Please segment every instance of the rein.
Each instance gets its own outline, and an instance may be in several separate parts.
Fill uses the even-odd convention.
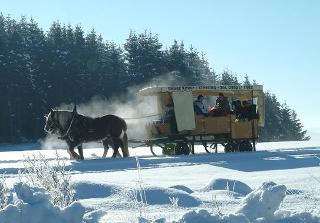
[[[60,136],[59,138],[63,139],[68,136],[69,133],[71,129],[73,123],[75,119],[76,113],[74,112],[70,123],[68,128],[64,135]]]
[[[127,120],[142,119],[146,118],[153,117],[161,115],[162,114],[149,114],[151,115],[147,115],[138,117],[125,117],[121,119]]]

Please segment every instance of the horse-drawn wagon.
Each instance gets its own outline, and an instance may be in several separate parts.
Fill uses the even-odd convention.
[[[145,96],[152,96],[156,97],[160,116],[159,120],[155,120],[147,124],[146,126],[149,137],[144,143],[150,147],[152,154],[156,155],[153,149],[154,146],[159,146],[165,154],[186,154],[194,153],[195,144],[200,144],[204,146],[205,150],[209,153],[212,148],[216,153],[218,145],[222,145],[225,152],[246,151],[255,151],[255,147],[258,136],[258,127],[264,126],[265,116],[263,87],[261,85],[243,86],[220,85],[218,86],[188,86],[166,87],[150,87],[139,90],[139,94]],[[194,101],[197,96],[203,95],[208,103],[212,103],[219,94],[223,94],[228,100],[231,110],[223,114],[215,115],[206,114],[198,115],[195,112]],[[235,102],[240,103],[237,107]]]
[[[153,155],[156,155],[153,149],[154,145],[162,148],[163,154],[194,154],[196,144],[200,144],[204,146],[205,150],[209,153],[212,148],[217,153],[218,145],[222,145],[225,152],[248,151],[255,151],[255,146],[258,135],[258,126],[264,126],[265,117],[263,88],[261,85],[243,86],[220,85],[218,86],[187,86],[165,87],[150,87],[139,90],[139,94],[145,96],[156,96],[159,115],[159,119],[149,122],[146,126],[148,137],[144,140],[128,140],[132,142],[139,142],[149,146]],[[77,113],[76,105],[72,111],[52,109],[46,116],[46,123],[45,128],[46,132],[56,134],[68,144],[68,150],[72,158],[83,159],[82,144],[86,142],[102,140],[104,148],[104,158],[110,145],[114,150],[114,158],[118,153],[118,147],[122,149],[123,156],[129,156],[128,146],[127,129],[127,125],[124,119],[113,115],[107,115],[96,118],[87,117]],[[201,98],[206,97],[207,103],[212,103],[218,95],[223,96],[223,101],[216,99],[216,104],[223,103],[228,110],[219,110],[213,107],[212,112],[198,114],[198,110],[195,101],[201,94]],[[74,152],[74,147],[78,147],[79,155]]]

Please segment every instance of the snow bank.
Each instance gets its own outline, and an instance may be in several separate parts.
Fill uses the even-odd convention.
[[[16,223],[20,222],[27,223],[44,223],[42,222],[51,223],[79,223],[83,222],[83,218],[85,209],[79,202],[75,202],[68,206],[64,208],[60,208],[53,205],[50,201],[50,197],[43,189],[32,187],[22,183],[15,184],[13,189],[15,194],[17,198],[10,204],[0,211],[0,222],[11,223]]]
[[[84,215],[84,219],[85,223],[95,223],[99,222],[99,221],[103,216],[107,214],[105,211],[101,210],[96,210],[89,212]]]
[[[173,221],[173,223],[193,223],[197,222],[206,223],[219,223],[223,222],[234,223],[306,223],[320,223],[320,218],[309,213],[301,212],[303,213],[294,213],[278,210],[278,209],[286,194],[286,187],[283,185],[278,185],[273,182],[265,182],[257,189],[248,194],[243,200],[239,209],[236,213],[221,215],[211,215],[208,211],[203,209],[190,211],[186,213],[177,221]],[[145,223],[158,222],[156,221],[148,221],[144,220],[139,223]]]
[[[75,198],[78,199],[98,198],[102,198],[110,196],[117,192],[120,189],[114,185],[104,184],[100,184],[89,182],[77,182],[73,184],[73,187],[75,191]]]
[[[214,190],[228,190],[242,195],[246,195],[250,193],[252,190],[248,185],[240,181],[236,180],[219,178],[214,178],[209,181],[209,182],[205,187],[200,190],[201,191],[208,192]]]
[[[260,217],[251,221],[248,218],[248,217],[241,213],[231,214],[220,216],[216,215],[212,215],[206,210],[202,209],[200,210],[187,212],[177,221],[172,222],[175,223],[194,223],[198,222],[205,223],[219,223],[223,222],[234,223],[290,223],[320,223],[320,218],[312,215],[309,213],[302,213],[296,214],[298,213],[292,214],[290,213],[274,215],[273,219],[267,219],[263,217]]]
[[[192,196],[186,192],[177,189],[171,188],[151,187],[146,187],[144,192],[146,196],[147,202],[150,205],[155,205],[172,204],[169,198],[173,198],[178,199],[178,206],[181,207],[196,207],[200,205],[201,204],[201,200]],[[138,199],[140,199],[139,196]]]
[[[198,222],[205,223],[219,223],[223,222],[234,223],[250,223],[248,219],[243,215],[242,214],[238,214],[234,215],[235,214],[226,215],[221,217],[216,215],[210,215],[210,214],[207,210],[201,209],[202,210],[187,212],[189,213],[184,214],[180,220],[178,220],[178,223],[194,223]]]
[[[172,188],[183,191],[190,194],[194,192],[189,188],[183,185],[173,185],[175,186],[171,186],[168,188]]]
[[[286,195],[286,186],[282,185],[278,185],[273,182],[264,182],[259,188],[255,190],[245,197],[242,203],[240,209],[235,213],[241,213],[247,216],[249,220],[252,220],[263,217],[263,218],[270,219],[273,217],[275,212],[279,207],[281,203]]]
[[[294,223],[319,223],[320,221],[320,217],[312,215],[311,213],[304,212],[300,213],[280,212],[279,210],[279,212],[275,214],[274,220],[271,222],[276,223],[289,223],[287,222]],[[265,222],[267,222],[266,220]]]

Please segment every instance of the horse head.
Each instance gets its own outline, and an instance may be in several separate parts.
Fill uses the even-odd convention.
[[[44,116],[46,120],[46,121],[45,125],[44,130],[49,133],[53,133],[58,130],[57,128],[58,120],[56,120],[57,118],[57,111],[56,111],[52,109],[51,108],[48,114]]]
[[[50,109],[50,112],[46,115],[45,116],[46,121],[44,129],[47,132],[53,134],[60,134],[58,135],[64,134],[66,130],[70,124],[71,121],[77,113],[77,110],[76,105],[75,105],[72,111],[58,110],[54,109]]]

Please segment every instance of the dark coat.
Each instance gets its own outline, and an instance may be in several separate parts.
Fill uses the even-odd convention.
[[[216,103],[217,109],[224,113],[226,113],[230,112],[230,105],[228,99],[225,97],[218,97],[216,101]]]

